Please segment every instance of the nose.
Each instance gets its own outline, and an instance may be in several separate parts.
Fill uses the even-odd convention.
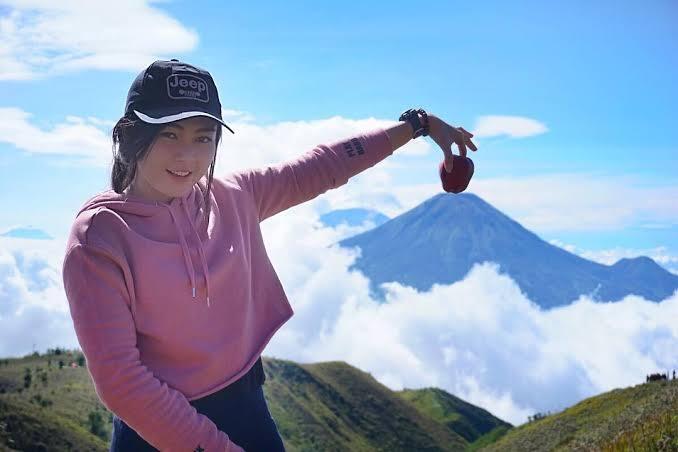
[[[178,161],[189,161],[196,160],[197,156],[197,151],[196,147],[187,144],[181,145],[176,147],[175,152],[175,159]]]

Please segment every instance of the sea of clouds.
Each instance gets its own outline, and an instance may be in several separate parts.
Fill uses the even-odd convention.
[[[602,391],[643,383],[647,373],[678,368],[678,293],[658,303],[633,296],[600,304],[583,296],[564,307],[545,311],[528,299],[508,275],[500,273],[496,264],[488,262],[474,266],[462,281],[449,285],[435,285],[428,293],[390,282],[386,303],[380,304],[369,297],[368,280],[361,273],[348,270],[360,250],[339,248],[335,242],[364,228],[339,227],[335,229],[322,227],[315,209],[322,201],[302,204],[270,218],[261,224],[267,249],[296,314],[274,335],[263,355],[303,362],[342,360],[372,374],[380,382],[394,390],[432,386],[442,388],[516,425],[525,422],[535,412],[556,411]],[[56,346],[78,347],[62,285],[60,271],[64,244],[56,240],[31,240],[0,237],[0,356],[17,356]]]
[[[440,387],[514,424],[524,423],[530,414],[562,409],[584,398],[615,388],[644,383],[646,374],[678,367],[678,292],[659,303],[632,296],[600,303],[583,296],[564,307],[545,311],[526,297],[510,276],[500,273],[496,263],[488,262],[474,266],[462,281],[449,285],[437,285],[427,292],[389,282],[387,302],[380,304],[369,297],[368,280],[361,273],[347,270],[359,252],[331,245],[343,237],[341,231],[324,228],[314,219],[311,211],[303,213],[299,205],[295,214],[285,212],[262,223],[268,250],[296,313],[271,341],[264,354],[305,362],[343,360],[370,373],[379,381],[394,390],[432,386]],[[296,242],[294,237],[305,237],[304,242]]]

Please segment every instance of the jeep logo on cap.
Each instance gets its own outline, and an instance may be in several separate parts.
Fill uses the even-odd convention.
[[[173,99],[191,99],[203,102],[209,102],[209,94],[207,85],[205,81],[199,77],[187,74],[172,74],[167,79],[168,96]]]

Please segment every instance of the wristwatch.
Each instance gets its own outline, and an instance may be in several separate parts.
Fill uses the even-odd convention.
[[[429,125],[427,113],[421,108],[417,109],[409,109],[402,113],[399,118],[400,121],[408,121],[412,125],[414,132],[412,138],[416,138],[420,136],[427,136],[429,133]],[[420,119],[419,114],[422,118]]]

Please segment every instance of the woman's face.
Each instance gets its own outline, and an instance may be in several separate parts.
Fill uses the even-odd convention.
[[[216,152],[216,132],[219,125],[216,121],[202,116],[198,116],[169,123],[159,131],[156,139],[142,160],[138,161],[135,177],[129,188],[129,193],[154,201],[169,202],[172,198],[182,196],[192,189],[193,185],[208,173],[207,172]],[[174,175],[170,171],[184,173],[189,172],[186,176]]]

